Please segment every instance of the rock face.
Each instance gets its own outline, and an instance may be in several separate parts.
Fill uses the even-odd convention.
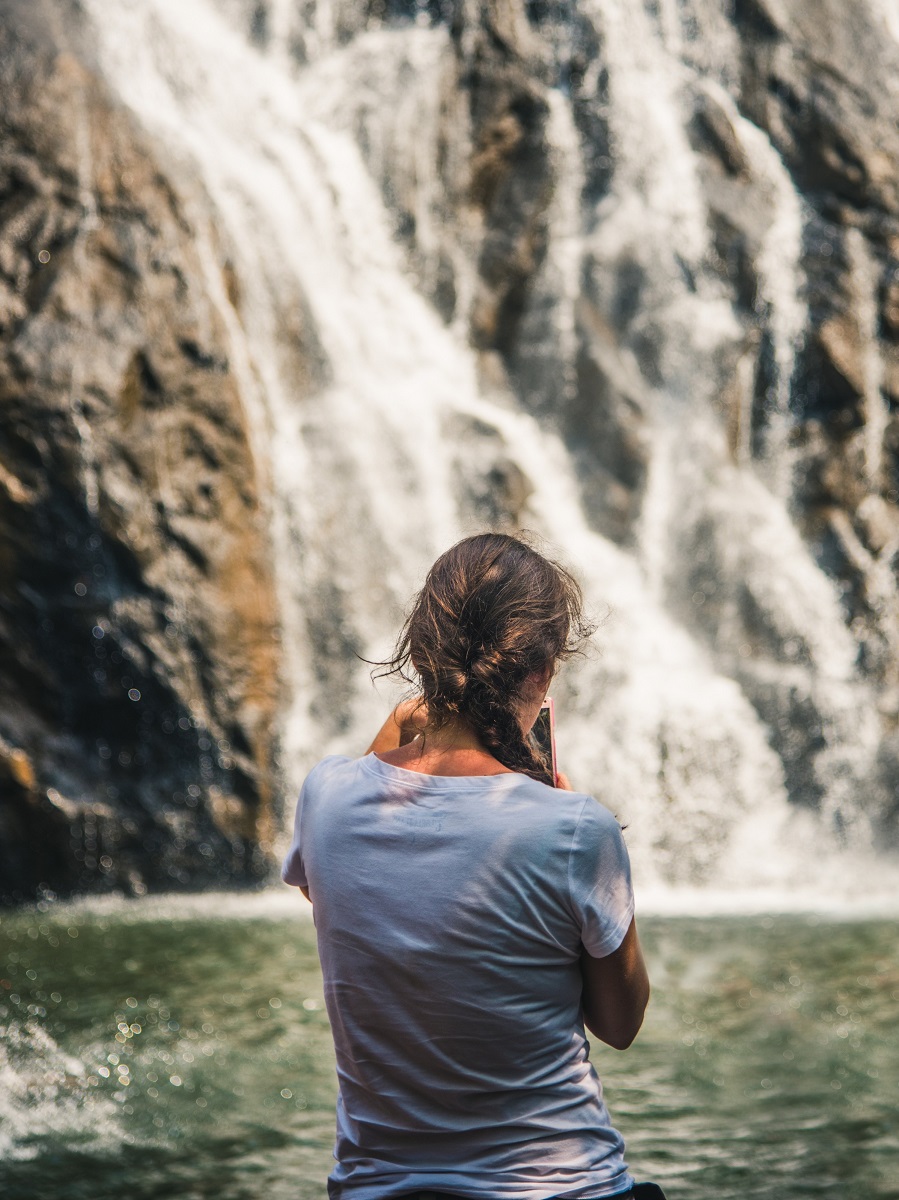
[[[738,28],[742,31],[739,98],[742,111],[771,137],[807,207],[801,260],[809,312],[791,390],[792,434],[798,461],[795,507],[800,524],[826,570],[841,581],[849,621],[859,637],[864,670],[895,688],[898,675],[895,583],[899,546],[899,418],[896,387],[897,335],[891,316],[899,258],[899,132],[890,116],[895,107],[897,42],[883,23],[854,21],[841,5],[769,4],[755,1],[737,6]]]
[[[350,139],[380,197],[405,274],[474,364],[478,389],[560,441],[587,528],[639,569],[656,604],[755,712],[792,802],[822,812],[838,830],[862,809],[879,839],[895,843],[899,788],[899,272],[899,34],[874,0],[851,6],[832,0],[688,0],[677,5],[561,0],[337,0],[333,3],[220,0],[206,8],[246,52],[247,82],[266,100],[257,119],[278,132],[252,161],[312,224],[330,203],[346,235],[350,285],[370,266],[350,227],[367,200],[340,191],[350,156],[301,126],[305,113]],[[100,0],[18,0],[0,13],[0,68],[4,99],[0,153],[0,673],[0,895],[183,886],[266,876],[280,784],[276,765],[280,700],[302,686],[283,669],[285,629],[303,626],[311,721],[326,739],[351,727],[355,652],[369,645],[356,594],[389,608],[393,522],[364,511],[365,482],[346,446],[357,430],[330,428],[346,345],[324,273],[295,271],[235,241],[182,157],[130,115],[91,39],[122,16]],[[447,488],[461,529],[535,524],[536,459],[518,454],[501,419],[461,409],[445,422]],[[235,331],[262,331],[286,361],[288,392],[309,366],[304,403],[266,428],[246,417],[249,365],[235,358]],[[286,499],[277,553],[269,503],[287,488],[271,444],[300,426],[310,461],[322,457],[322,495]],[[652,776],[693,790],[703,748],[675,745],[678,723],[660,719]],[[293,177],[284,142],[294,134],[323,180],[321,200]],[[276,558],[297,553],[306,583],[275,586]],[[180,48],[187,28],[146,1]],[[367,578],[342,562],[368,551],[378,560]],[[189,70],[167,96],[205,87]],[[286,82],[266,92],[260,62]],[[357,382],[377,373],[364,346]],[[237,174],[218,182],[227,201],[238,191]],[[816,627],[831,603],[839,629]],[[336,474],[347,494],[323,494]],[[259,190],[240,197],[261,214]],[[386,251],[372,277],[389,278]]]
[[[94,76],[53,37],[56,21],[50,6],[4,6],[0,37],[4,100],[0,149],[0,534],[0,899],[28,898],[42,885],[60,894],[114,888],[128,892],[257,879],[267,870],[274,800],[278,633],[267,536],[250,437],[225,345],[223,322],[185,210],[139,133]],[[227,265],[218,261],[216,287],[228,296]]]

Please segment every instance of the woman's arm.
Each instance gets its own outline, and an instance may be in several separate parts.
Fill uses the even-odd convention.
[[[583,982],[582,1002],[584,1022],[588,1030],[613,1048],[623,1050],[630,1046],[641,1026],[650,993],[649,981],[634,921],[633,919],[619,948],[603,958],[594,958],[583,948],[581,956],[581,971]]]
[[[427,707],[420,699],[414,698],[399,703],[389,715],[365,753],[380,753],[395,749],[410,742],[425,728],[427,721]]]

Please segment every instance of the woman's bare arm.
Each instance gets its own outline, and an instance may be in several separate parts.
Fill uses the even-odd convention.
[[[581,971],[583,982],[582,1006],[585,1025],[589,1031],[613,1048],[623,1050],[630,1046],[641,1027],[650,992],[649,981],[634,921],[632,920],[624,939],[616,951],[602,958],[594,958],[582,948]]]
[[[365,753],[381,753],[396,749],[414,739],[424,728],[427,722],[427,708],[420,700],[413,698],[397,705],[387,718]]]

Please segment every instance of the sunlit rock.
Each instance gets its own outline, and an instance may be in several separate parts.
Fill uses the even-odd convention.
[[[211,231],[196,226],[159,165],[156,150],[91,71],[56,41],[50,5],[6,10],[1,27],[6,133],[0,153],[4,287],[3,344],[0,356],[2,541],[2,820],[0,894],[27,898],[40,883],[60,892],[113,888],[128,891],[257,879],[263,871],[272,828],[277,672],[277,630],[268,541],[247,422],[225,339],[223,259],[217,254],[204,266],[198,244]]]

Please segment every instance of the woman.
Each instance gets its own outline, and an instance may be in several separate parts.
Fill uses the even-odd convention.
[[[336,1161],[328,1186],[332,1200],[378,1200],[431,1193],[496,1200],[569,1200],[630,1195],[633,1184],[589,1058],[584,1026],[617,1050],[628,1047],[641,1025],[650,990],[634,923],[628,858],[617,822],[594,798],[573,791],[563,775],[556,781],[528,738],[554,671],[585,635],[579,587],[567,572],[512,536],[485,534],[465,539],[436,560],[386,670],[416,681],[419,696],[394,710],[363,758],[327,757],[307,776],[298,805],[293,842],[281,875],[312,899],[339,1080]]]

